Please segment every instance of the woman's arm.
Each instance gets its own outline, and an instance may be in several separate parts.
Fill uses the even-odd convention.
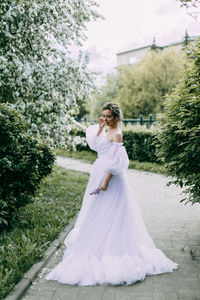
[[[109,183],[109,182],[113,175],[111,173],[107,173],[109,174],[107,175],[105,180],[103,184],[101,185],[100,190],[104,190],[103,191],[107,190]]]

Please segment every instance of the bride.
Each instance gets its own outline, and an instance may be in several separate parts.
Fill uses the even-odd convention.
[[[122,134],[119,124],[122,118],[120,107],[114,103],[110,102],[104,104],[101,111],[102,115],[99,119],[99,124],[90,126],[86,129],[86,139],[91,149],[97,151],[98,156],[92,168],[89,181],[87,186],[80,211],[74,227],[65,239],[66,248],[62,260],[45,278],[48,280],[56,280],[61,283],[67,284],[84,286],[100,284],[110,284],[115,285],[124,284],[128,285],[144,280],[145,276],[171,272],[179,266],[176,263],[166,257],[164,253],[156,247],[145,226],[141,212],[136,200],[133,195],[129,185],[126,173],[129,162],[127,154],[122,142]],[[105,131],[105,126],[108,126],[108,132]]]

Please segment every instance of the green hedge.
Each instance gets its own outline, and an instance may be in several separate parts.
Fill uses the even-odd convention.
[[[155,162],[160,163],[160,161],[157,156],[156,153],[156,147],[154,143],[156,143],[157,142],[156,137],[156,131],[153,127],[149,128],[147,128],[144,126],[137,125],[137,126],[128,125],[123,127],[123,141],[127,151],[130,160],[136,160],[140,162]],[[76,149],[80,151],[85,150],[90,150],[89,146],[82,146],[78,145]],[[85,136],[85,134],[84,130],[79,130],[75,133],[81,137]]]
[[[36,190],[42,178],[51,172],[54,162],[55,157],[46,144],[40,141],[35,137],[31,136],[27,131],[27,125],[21,115],[14,109],[4,104],[0,104],[0,227],[10,224],[14,213],[16,209],[26,204],[32,200]]]
[[[147,128],[143,126],[128,126],[123,129],[123,141],[129,157],[129,159],[134,160],[136,160],[140,162],[156,162],[158,163],[159,161],[156,155],[156,149],[154,143],[153,145],[153,141],[155,141],[156,137],[155,133],[155,129],[151,128]]]

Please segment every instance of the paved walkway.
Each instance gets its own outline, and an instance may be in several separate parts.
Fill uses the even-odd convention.
[[[147,228],[157,246],[170,258],[179,264],[179,269],[171,273],[146,277],[144,281],[130,286],[97,286],[83,287],[66,285],[60,284],[55,281],[46,281],[43,276],[60,261],[62,257],[62,249],[58,250],[46,267],[40,274],[37,279],[22,300],[138,300],[148,300],[152,299],[157,300],[200,300],[200,205],[196,204],[192,206],[189,204],[185,205],[179,202],[181,198],[180,194],[181,189],[175,186],[166,187],[168,179],[161,175],[140,171],[132,170],[128,170],[128,176],[134,194],[137,198],[141,207]],[[77,160],[58,157],[57,164],[67,168],[89,172],[91,165],[83,163]]]

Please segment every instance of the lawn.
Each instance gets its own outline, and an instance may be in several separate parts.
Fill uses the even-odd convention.
[[[43,180],[33,202],[19,209],[18,210],[15,216],[15,224],[7,231],[1,232],[0,239],[0,299],[2,299],[11,291],[14,286],[23,276],[26,271],[43,256],[44,252],[48,247],[65,227],[75,216],[80,208],[84,192],[89,178],[89,174],[64,169],[60,167],[55,167],[53,173]]]

